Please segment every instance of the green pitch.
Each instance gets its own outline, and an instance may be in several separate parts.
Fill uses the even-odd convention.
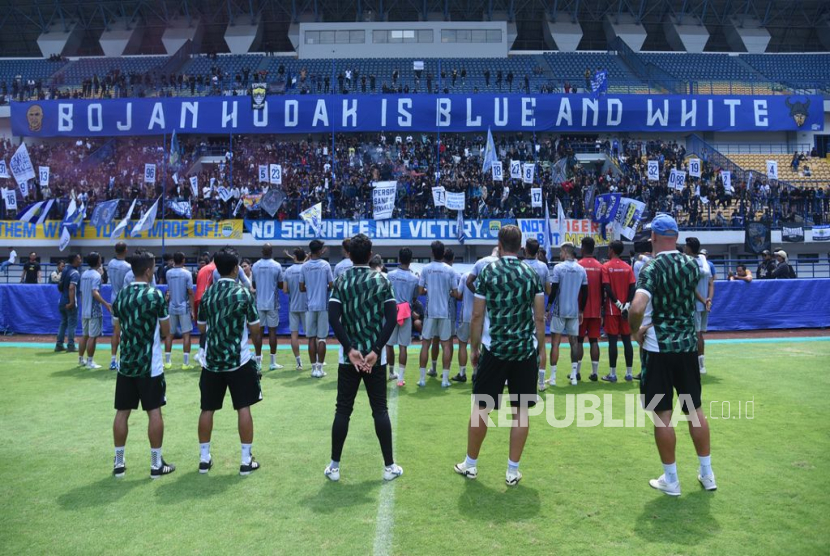
[[[198,372],[169,371],[164,457],[179,467],[173,475],[151,482],[145,414],[134,412],[126,451],[127,475],[122,481],[111,478],[114,374],[107,370],[91,371],[75,367],[76,356],[39,349],[0,346],[3,364],[0,380],[0,543],[3,554],[367,554],[374,553],[411,554],[826,554],[830,517],[830,366],[830,341],[709,344],[703,400],[712,430],[713,462],[720,490],[704,493],[696,482],[697,462],[684,422],[678,425],[678,466],[684,495],[675,500],[649,488],[646,482],[662,473],[648,420],[643,428],[552,428],[543,415],[534,417],[521,468],[525,479],[512,490],[504,485],[508,429],[491,429],[479,460],[479,479],[468,482],[451,469],[465,455],[470,383],[442,390],[433,378],[425,389],[418,389],[416,354],[411,352],[406,387],[392,400],[396,458],[406,471],[401,479],[385,485],[381,482],[382,463],[365,394],[359,397],[342,460],[341,483],[329,483],[322,474],[329,459],[330,433],[336,390],[334,356],[322,381],[292,370],[290,351],[280,351],[278,359],[287,369],[264,374],[264,401],[253,408],[255,431],[254,453],[264,467],[249,478],[238,477],[239,445],[230,398],[216,418],[212,452],[216,466],[207,477],[197,474]],[[589,383],[585,369],[579,387],[561,386],[546,391],[547,400],[568,393],[612,394],[614,416],[623,417],[625,394],[637,391],[633,383]],[[555,406],[556,417],[565,417],[565,403]],[[108,363],[107,349],[99,351],[99,363]],[[600,375],[608,371],[605,347]]]

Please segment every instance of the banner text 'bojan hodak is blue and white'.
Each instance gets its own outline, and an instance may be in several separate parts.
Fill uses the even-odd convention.
[[[520,94],[422,95],[269,96],[264,110],[253,110],[249,97],[164,98],[94,100],[54,100],[12,103],[12,130],[15,135],[40,137],[161,135],[174,132],[207,134],[246,133],[369,132],[374,131],[455,132],[505,131],[608,132],[719,131],[723,132],[823,130],[823,101],[819,96],[633,95],[604,96],[594,99],[586,95],[524,95]]]

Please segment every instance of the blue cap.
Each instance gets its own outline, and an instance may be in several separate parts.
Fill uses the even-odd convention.
[[[664,214],[660,213],[651,221],[651,229],[654,234],[662,236],[677,236],[679,235],[677,223],[673,217],[668,214]]]

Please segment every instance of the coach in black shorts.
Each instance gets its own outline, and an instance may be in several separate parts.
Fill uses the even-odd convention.
[[[537,369],[545,367],[545,334],[544,287],[536,271],[517,259],[517,254],[521,246],[522,234],[518,227],[509,224],[500,230],[498,238],[499,259],[484,268],[476,278],[471,333],[472,364],[477,369],[473,381],[474,406],[469,424],[467,454],[465,461],[454,466],[456,472],[470,479],[477,477],[477,458],[487,431],[487,421],[490,411],[498,409],[506,380],[513,408],[513,425],[510,436],[510,450],[506,480],[508,486],[515,486],[522,476],[518,469],[521,456],[528,433],[528,407],[535,405],[537,397]],[[490,326],[485,328],[485,309]]]
[[[233,249],[225,248],[215,253],[214,260],[220,279],[207,290],[199,305],[198,322],[200,333],[207,335],[204,365],[200,378],[201,410],[199,421],[200,462],[199,473],[208,473],[212,466],[210,447],[214,412],[222,408],[226,391],[230,390],[233,406],[238,413],[238,427],[241,444],[240,475],[248,475],[260,467],[251,452],[253,437],[253,423],[250,407],[262,399],[256,360],[252,357],[248,343],[248,331],[255,338],[261,331],[255,300],[250,291],[237,283],[239,268],[239,257]]]
[[[140,402],[149,419],[148,433],[151,449],[151,478],[155,479],[175,471],[175,466],[165,463],[162,457],[162,444],[164,428],[161,409],[166,403],[166,389],[162,361],[162,342],[169,334],[169,320],[166,302],[162,293],[150,285],[155,267],[154,255],[145,251],[138,251],[131,260],[131,267],[136,280],[121,290],[112,304],[113,338],[120,338],[121,352],[115,391],[115,404],[116,414],[113,426],[115,453],[113,473],[114,477],[123,477],[126,471],[124,453],[128,430],[128,421],[131,411],[137,409]]]
[[[695,291],[701,272],[696,260],[675,250],[678,233],[677,224],[671,216],[661,213],[652,222],[652,242],[656,256],[640,272],[635,296],[630,308],[629,319],[635,338],[643,349],[643,370],[640,385],[642,400],[646,409],[654,412],[655,422],[654,436],[664,469],[664,474],[649,482],[652,487],[672,496],[681,494],[675,459],[675,433],[670,424],[673,410],[673,392],[677,391],[682,411],[689,415],[689,430],[700,461],[699,481],[706,490],[716,490],[715,478],[711,468],[709,427],[701,407],[701,387],[697,353],[697,338],[694,321]]]

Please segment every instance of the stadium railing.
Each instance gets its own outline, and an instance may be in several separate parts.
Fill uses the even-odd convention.
[[[715,143],[711,145],[724,155],[735,154],[791,154],[794,152],[804,152],[809,153],[814,146],[809,143],[799,143],[792,145],[753,143]]]

